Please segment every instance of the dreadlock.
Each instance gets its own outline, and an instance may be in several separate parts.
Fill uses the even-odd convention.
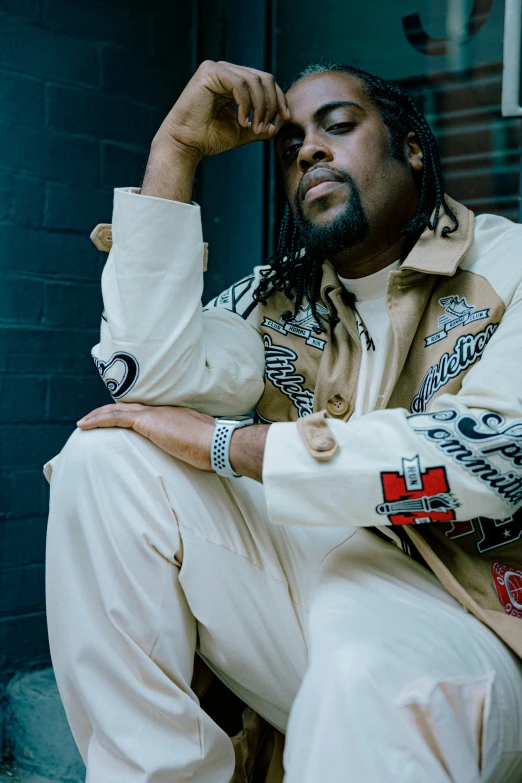
[[[411,130],[415,131],[424,156],[418,208],[409,225],[401,230],[401,234],[406,237],[405,248],[401,261],[404,260],[425,228],[435,231],[442,207],[453,222],[454,227],[444,226],[440,233],[444,237],[458,229],[458,220],[445,198],[444,180],[437,144],[427,120],[409,95],[402,89],[381,78],[353,66],[338,64],[325,65],[313,64],[302,71],[290,86],[308,75],[335,71],[354,75],[362,81],[366,93],[376,106],[390,132],[392,157],[404,162],[403,142],[406,135]],[[296,317],[304,298],[310,303],[315,323],[314,332],[324,332],[323,323],[333,325],[338,319],[334,316],[325,316],[318,312],[317,304],[322,273],[323,258],[308,252],[301,244],[298,227],[288,202],[282,218],[277,248],[269,261],[270,267],[262,273],[262,278],[253,295],[255,301],[266,304],[268,298],[277,291],[282,292],[289,300],[296,300],[293,312],[289,310],[282,314],[282,320],[289,321]],[[433,222],[429,218],[433,212]]]

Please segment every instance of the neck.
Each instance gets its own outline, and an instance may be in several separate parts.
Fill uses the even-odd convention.
[[[364,250],[362,246],[352,248],[345,251],[340,255],[330,259],[335,270],[340,277],[351,279],[358,279],[376,273],[390,265],[403,255],[405,244],[405,237],[401,237],[396,242],[384,248]]]

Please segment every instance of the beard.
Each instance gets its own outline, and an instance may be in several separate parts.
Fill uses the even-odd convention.
[[[341,252],[362,242],[370,234],[370,226],[361,199],[359,190],[354,180],[347,172],[327,166],[320,167],[331,170],[341,177],[341,181],[349,184],[351,189],[351,195],[343,212],[328,224],[322,225],[317,225],[304,214],[299,184],[294,196],[295,218],[299,232],[300,243],[306,247],[307,254],[321,259],[334,257]]]

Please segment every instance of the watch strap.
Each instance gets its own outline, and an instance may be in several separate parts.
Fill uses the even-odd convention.
[[[229,457],[230,443],[234,430],[245,425],[247,423],[225,422],[217,418],[211,446],[211,467],[217,474],[228,478],[241,476],[232,469]]]

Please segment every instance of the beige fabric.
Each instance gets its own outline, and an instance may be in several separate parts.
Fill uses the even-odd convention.
[[[98,250],[106,252],[110,252],[112,245],[112,224],[100,223],[95,228],[90,235],[91,240]],[[203,271],[207,271],[208,265],[208,243],[204,241],[203,245],[204,249],[203,258]]]
[[[443,214],[436,231],[425,231],[400,269],[388,275],[387,306],[393,331],[392,367],[376,410],[355,421],[353,416],[361,356],[361,347],[351,303],[330,263],[324,263],[320,306],[340,319],[330,334],[315,334],[303,311],[301,325],[282,323],[281,314],[295,305],[278,292],[264,306],[236,308],[237,297],[244,304],[261,271],[221,295],[201,314],[203,244],[198,207],[133,196],[120,190],[115,196],[114,243],[104,275],[103,289],[107,315],[94,356],[105,373],[112,357],[125,351],[139,362],[140,375],[123,399],[148,404],[187,405],[211,414],[242,413],[256,407],[260,418],[273,423],[266,444],[264,478],[271,521],[280,526],[334,524],[343,508],[342,523],[358,526],[383,524],[375,509],[382,498],[381,473],[400,470],[400,458],[419,458],[422,468],[442,466],[461,503],[452,522],[405,526],[407,535],[448,591],[467,609],[496,632],[518,655],[522,655],[522,621],[514,605],[503,606],[498,594],[507,591],[498,562],[522,574],[522,538],[516,536],[520,526],[519,504],[512,508],[419,432],[408,420],[418,395],[427,417],[451,407],[461,416],[501,415],[505,428],[522,419],[520,366],[522,309],[521,228],[493,215],[475,217],[464,206],[448,199],[459,220],[459,230],[442,238],[441,227],[453,223]],[[489,328],[487,348],[480,357],[422,400],[421,391],[430,371],[439,372],[461,337],[480,338]],[[444,299],[459,296],[481,317],[457,325],[437,340]],[[334,455],[309,447],[318,421],[329,429],[337,445]],[[154,309],[148,306],[145,291],[153,292]],[[506,471],[506,459],[498,457],[494,464]]]
[[[457,526],[438,524],[406,530],[416,545],[422,544],[423,555],[449,590],[521,654],[522,623],[501,605],[491,570],[498,559],[519,571],[522,567],[522,538],[479,554],[476,547],[486,525],[491,528],[512,512],[482,484],[404,424],[416,399],[428,414],[451,406],[479,417],[489,409],[512,421],[522,417],[517,388],[505,396],[513,375],[509,370],[517,337],[521,294],[514,294],[521,277],[516,262],[521,248],[517,227],[494,216],[480,216],[482,244],[476,242],[473,213],[448,197],[449,206],[458,217],[459,230],[442,237],[442,229],[453,225],[449,216],[442,213],[436,231],[426,229],[399,270],[389,272],[386,298],[392,329],[392,367],[375,412],[363,417],[364,425],[352,421],[361,359],[361,346],[351,302],[330,263],[324,263],[320,305],[323,313],[335,313],[340,320],[330,334],[315,334],[305,311],[300,326],[284,324],[279,316],[294,305],[278,292],[265,305],[252,309],[245,322],[225,309],[235,309],[230,293],[223,294],[199,319],[195,304],[201,295],[202,271],[197,272],[194,259],[205,256],[198,207],[116,192],[114,220],[118,239],[103,275],[107,321],[102,322],[102,340],[92,353],[106,368],[112,355],[128,352],[139,361],[140,378],[124,396],[125,401],[186,405],[212,414],[243,413],[255,406],[262,421],[299,423],[299,431],[306,434],[305,416],[327,410],[332,431],[340,447],[333,452],[316,451],[324,466],[320,480],[329,501],[309,495],[314,482],[312,466],[303,471],[297,439],[279,427],[271,427],[265,461],[265,483],[270,511],[279,524],[302,522],[301,507],[310,509],[318,501],[331,518],[337,504],[352,509],[351,524],[383,524],[369,505],[346,504],[342,487],[353,470],[356,476],[367,465],[364,481],[364,497],[377,500],[382,494],[378,471],[398,470],[397,445],[410,460],[417,454],[423,464],[443,465],[451,485],[460,487]],[[472,362],[423,399],[428,375],[447,359],[461,336],[479,337],[500,324],[481,360]],[[427,337],[438,334],[443,301],[456,294],[485,317],[452,327],[444,338],[427,344]],[[150,280],[154,286],[154,311],[144,305]],[[158,289],[156,268],[166,269],[171,278]],[[307,484],[306,492],[292,480],[292,465]],[[163,257],[169,248],[176,248],[179,261]],[[172,291],[180,292],[180,305],[173,308]],[[336,423],[350,422],[350,430],[334,429]],[[181,303],[189,309],[187,317],[179,318]],[[144,269],[143,258],[151,256],[151,270]],[[309,458],[310,439],[300,441]],[[502,378],[499,398],[494,382]],[[386,442],[396,444],[387,457]],[[283,440],[291,451],[286,455]]]
[[[451,200],[450,205],[458,216],[459,230],[445,238],[427,229],[399,271],[391,272],[388,279],[387,305],[394,334],[392,371],[379,408],[409,409],[430,367],[438,364],[463,335],[477,335],[503,319],[505,303],[485,277],[458,268],[459,262],[469,249],[473,238],[473,214],[463,206]],[[518,654],[522,656],[522,620],[506,612],[500,601],[492,573],[493,564],[499,561],[522,573],[522,539],[479,554],[476,545],[483,535],[483,526],[497,524],[491,519],[484,522],[461,522],[404,527],[408,536],[448,590],[470,611],[496,631]],[[353,407],[361,348],[351,308],[344,298],[341,286],[329,264],[325,264],[322,288],[324,304],[340,318],[321,354],[312,348],[303,351],[302,339],[289,333],[278,337],[279,351],[289,347],[296,355],[295,371],[315,393],[314,410],[326,409],[333,416],[327,401],[337,394],[350,401],[349,410],[336,418],[349,422]],[[478,311],[488,312],[486,317],[454,327],[445,339],[426,345],[426,336],[439,332],[438,320],[442,311],[440,301],[457,292]],[[258,407],[263,417],[282,422],[298,418],[298,412],[281,390],[268,382]],[[289,493],[288,480],[281,467],[289,460],[289,454],[283,452],[265,480],[279,482],[281,490],[269,500],[270,514],[279,521],[288,517],[288,506],[295,501],[293,493],[287,506],[282,499],[282,493]],[[450,395],[458,395],[473,363],[448,381],[427,400],[426,412],[436,410],[439,399],[453,405]],[[315,419],[308,416],[299,420],[298,430],[309,453],[323,462],[334,457],[334,453],[312,454],[310,443],[316,425]],[[279,294],[261,309],[261,332],[269,331],[262,323],[274,321],[289,306]],[[353,447],[353,466],[361,459],[359,440],[347,436],[347,448]],[[322,507],[330,519],[333,513],[323,499]],[[416,456],[405,443],[405,458]],[[281,450],[274,430],[274,450]],[[378,446],[370,459],[379,460]],[[323,483],[323,494],[330,495],[330,489]],[[363,418],[359,429],[363,437],[365,423]],[[459,529],[471,533],[459,537]],[[380,496],[377,483],[373,496]],[[387,438],[383,420],[383,442]],[[338,446],[343,449],[342,441],[337,437]],[[440,226],[450,222],[445,217]],[[311,475],[302,481],[312,481]],[[294,465],[296,472],[303,470]]]
[[[109,252],[112,246],[112,228],[111,224],[102,223],[97,225],[91,233],[90,238],[98,250],[102,251]]]
[[[87,783],[167,783],[190,779],[195,783],[228,783],[235,773],[240,782],[280,781],[282,740],[252,710],[285,732],[285,783],[316,783],[324,773],[330,783],[345,783],[347,758],[354,780],[366,783],[448,783],[440,759],[454,781],[476,780],[480,761],[487,783],[511,783],[504,766],[509,759],[521,770],[522,746],[517,722],[522,714],[522,667],[509,650],[444,590],[433,574],[371,531],[341,526],[278,528],[267,519],[263,486],[248,479],[226,480],[175,460],[145,438],[129,430],[116,428],[74,433],[52,466],[46,578],[49,635],[57,682],[76,742],[87,765]],[[248,707],[243,729],[232,741],[203,708],[210,677],[194,658],[195,650]],[[486,726],[481,743],[477,729]]]
[[[326,411],[321,411],[301,419],[297,423],[298,429],[309,452],[316,460],[323,461],[328,461],[334,456],[338,449],[338,445],[326,422]]]

